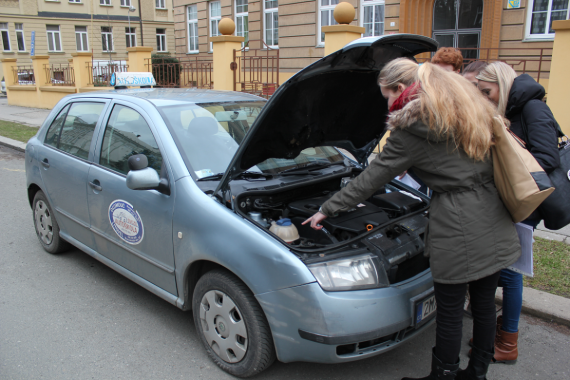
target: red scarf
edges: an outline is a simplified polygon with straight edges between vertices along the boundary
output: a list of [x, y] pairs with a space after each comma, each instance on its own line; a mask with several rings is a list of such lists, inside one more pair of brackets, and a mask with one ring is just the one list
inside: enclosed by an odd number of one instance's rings
[[421, 87], [418, 81], [405, 89], [399, 97], [395, 101], [389, 109], [389, 113], [399, 110], [405, 107], [408, 103], [416, 98], [419, 91]]

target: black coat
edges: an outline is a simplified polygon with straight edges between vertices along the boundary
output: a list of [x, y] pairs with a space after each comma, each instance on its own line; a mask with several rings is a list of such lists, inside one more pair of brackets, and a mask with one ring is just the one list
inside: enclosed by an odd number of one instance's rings
[[[520, 138], [527, 143], [527, 148], [546, 172], [549, 173], [560, 165], [560, 160], [558, 150], [558, 137], [555, 119], [550, 109], [542, 100], [545, 94], [544, 88], [531, 77], [527, 74], [523, 74], [515, 78], [510, 91], [506, 111], [506, 117], [511, 123], [511, 130]], [[528, 135], [524, 134], [521, 118], [524, 118]]]

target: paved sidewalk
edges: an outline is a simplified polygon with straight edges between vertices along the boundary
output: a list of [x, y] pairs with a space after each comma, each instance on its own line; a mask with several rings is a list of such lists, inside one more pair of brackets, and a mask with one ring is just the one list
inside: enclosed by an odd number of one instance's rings
[[[525, 287], [523, 293], [523, 312], [545, 319], [570, 326], [570, 299], [554, 295], [537, 290]], [[41, 126], [44, 120], [49, 115], [50, 110], [12, 106], [8, 105], [6, 97], [0, 97], [0, 119], [11, 121], [32, 126]], [[547, 239], [564, 242], [570, 245], [570, 225], [556, 231], [546, 229], [541, 221], [535, 232], [535, 236]], [[24, 152], [27, 144], [14, 140], [0, 136], [0, 144]], [[496, 295], [496, 302], [502, 305], [502, 289], [498, 288]], [[376, 156], [372, 154], [369, 161]]]
[[19, 123], [31, 126], [40, 127], [51, 111], [52, 110], [15, 106], [9, 105], [8, 102], [7, 97], [0, 97], [0, 119]]

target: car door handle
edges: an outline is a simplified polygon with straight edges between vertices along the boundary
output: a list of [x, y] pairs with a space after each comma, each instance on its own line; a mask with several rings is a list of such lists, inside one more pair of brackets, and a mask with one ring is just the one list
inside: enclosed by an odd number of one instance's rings
[[44, 167], [49, 168], [50, 166], [50, 165], [47, 158], [44, 158], [42, 162], [41, 160], [41, 163]]
[[90, 187], [97, 191], [102, 191], [102, 187], [99, 185], [99, 181], [95, 180], [94, 182], [89, 182]]

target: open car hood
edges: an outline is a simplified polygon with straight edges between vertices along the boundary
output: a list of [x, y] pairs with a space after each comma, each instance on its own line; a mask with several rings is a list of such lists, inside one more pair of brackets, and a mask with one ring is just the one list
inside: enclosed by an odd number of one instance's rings
[[413, 57], [418, 54], [436, 50], [438, 45], [432, 38], [409, 34], [396, 34], [377, 37], [367, 37], [356, 40], [298, 72], [279, 88], [264, 107], [241, 144], [221, 181], [217, 190], [225, 190], [229, 182], [251, 167], [269, 158], [295, 158], [303, 149], [319, 146], [334, 146], [346, 149], [363, 165], [374, 148], [385, 133], [385, 120], [388, 112], [387, 101], [382, 97], [376, 78], [386, 63], [400, 57]]

